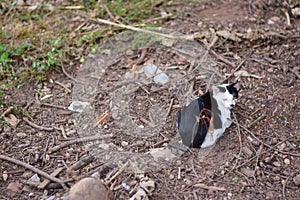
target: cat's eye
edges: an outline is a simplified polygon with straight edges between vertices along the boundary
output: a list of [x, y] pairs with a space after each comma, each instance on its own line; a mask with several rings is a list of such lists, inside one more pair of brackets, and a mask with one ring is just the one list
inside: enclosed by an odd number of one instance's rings
[[223, 101], [227, 101], [229, 99], [224, 98]]

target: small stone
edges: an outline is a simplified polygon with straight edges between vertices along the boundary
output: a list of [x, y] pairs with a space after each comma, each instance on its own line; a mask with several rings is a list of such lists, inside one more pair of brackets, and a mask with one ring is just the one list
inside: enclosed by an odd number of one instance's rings
[[255, 146], [259, 146], [260, 144], [260, 142], [256, 140], [253, 140], [251, 143]]
[[124, 141], [122, 141], [121, 144], [123, 147], [128, 146], [128, 142]]
[[280, 162], [274, 161], [276, 162], [271, 163], [276, 167], [281, 167], [281, 166]]
[[290, 165], [290, 160], [286, 158], [285, 157], [284, 162], [286, 165]]
[[281, 167], [281, 164], [278, 162], [276, 161], [272, 163], [275, 167]]
[[265, 160], [266, 163], [270, 163], [272, 159], [271, 157], [266, 157]]
[[294, 184], [299, 187], [300, 185], [300, 174], [299, 174], [297, 175], [293, 178], [293, 180]]

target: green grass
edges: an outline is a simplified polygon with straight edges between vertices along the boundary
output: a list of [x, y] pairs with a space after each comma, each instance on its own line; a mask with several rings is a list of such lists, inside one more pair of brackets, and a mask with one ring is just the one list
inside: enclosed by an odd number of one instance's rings
[[[143, 24], [146, 20], [151, 26], [151, 19], [160, 16], [159, 9], [155, 8], [166, 6], [166, 1], [141, 0], [121, 1], [122, 0], [110, 1], [86, 0], [73, 2], [69, 1], [65, 1], [59, 4], [49, 2], [40, 1], [40, 6], [29, 5], [29, 8], [16, 5], [15, 1], [1, 0], [0, 15], [0, 25], [2, 28], [0, 31], [0, 105], [1, 103], [1, 97], [4, 92], [12, 87], [21, 88], [25, 83], [32, 82], [40, 82], [46, 80], [48, 72], [52, 70], [61, 71], [61, 62], [67, 63], [71, 62], [75, 63], [83, 62], [87, 54], [96, 50], [102, 40], [113, 35], [123, 30], [119, 28], [98, 24], [79, 17], [78, 12], [89, 17], [98, 17], [112, 21], [116, 20], [122, 23], [131, 25], [138, 24]], [[92, 29], [86, 28], [93, 25], [97, 28]], [[69, 9], [64, 9], [68, 7], [73, 7]]]

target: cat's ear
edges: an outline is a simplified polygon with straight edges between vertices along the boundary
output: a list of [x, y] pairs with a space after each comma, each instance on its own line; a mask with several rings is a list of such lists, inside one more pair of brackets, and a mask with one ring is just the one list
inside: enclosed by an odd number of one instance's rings
[[237, 82], [233, 84], [233, 87], [236, 88], [237, 91], [241, 90], [240, 89], [240, 82], [237, 81]]
[[214, 95], [215, 95], [221, 90], [216, 86], [212, 86], [212, 90]]

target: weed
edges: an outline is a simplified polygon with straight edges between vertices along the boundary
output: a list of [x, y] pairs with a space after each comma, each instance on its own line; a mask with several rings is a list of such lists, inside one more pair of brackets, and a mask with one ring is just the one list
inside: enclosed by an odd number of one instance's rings
[[238, 183], [239, 182], [239, 178], [236, 176], [232, 178], [232, 180], [234, 183]]

